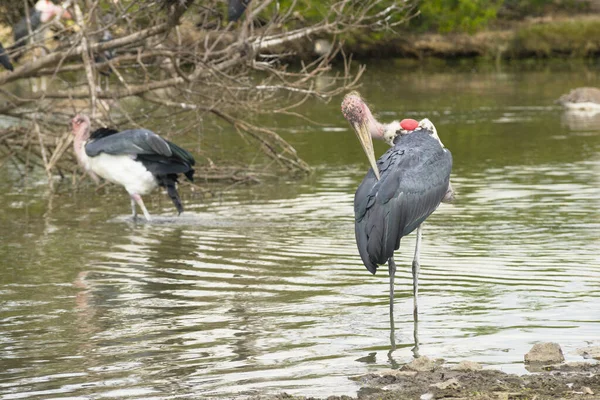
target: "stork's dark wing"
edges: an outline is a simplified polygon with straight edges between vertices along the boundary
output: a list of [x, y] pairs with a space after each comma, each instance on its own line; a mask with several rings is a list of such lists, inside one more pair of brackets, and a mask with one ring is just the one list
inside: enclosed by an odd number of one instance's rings
[[2, 66], [8, 70], [13, 71], [14, 69], [8, 56], [8, 55], [5, 50], [1, 43], [0, 44], [0, 63]]
[[98, 139], [91, 140], [85, 147], [86, 154], [90, 157], [94, 157], [102, 153], [117, 155], [127, 154], [132, 155], [157, 155], [169, 157], [172, 155], [172, 151], [168, 143], [162, 138], [151, 131], [144, 129], [133, 129], [124, 131], [106, 136]]
[[242, 15], [250, 2], [250, 0], [228, 0], [228, 21], [231, 22], [237, 21]]
[[[23, 17], [18, 23], [13, 26], [13, 33], [14, 43], [10, 49], [15, 49], [22, 46], [26, 43], [25, 37], [29, 34], [27, 19], [26, 17]], [[32, 32], [37, 30], [41, 24], [41, 11], [34, 9], [30, 14], [29, 24]]]
[[358, 248], [363, 262], [369, 271], [375, 274], [378, 264], [385, 264], [399, 247], [401, 238], [414, 230], [437, 208], [447, 191], [452, 164], [452, 158], [450, 152], [440, 146], [437, 140], [429, 135], [427, 131], [409, 133], [402, 137], [377, 162], [381, 177], [379, 182], [371, 169], [367, 174], [355, 194], [355, 231]]
[[112, 128], [108, 128], [102, 127], [94, 131], [90, 136], [90, 140], [94, 140], [102, 138], [108, 136], [113, 135], [119, 132], [118, 130]]
[[[195, 164], [195, 160], [191, 154], [184, 149], [169, 141], [166, 141], [171, 150], [172, 155], [168, 157], [152, 154], [137, 155], [137, 159], [142, 162], [149, 171], [158, 176], [183, 173], [190, 181], [193, 181], [194, 169], [192, 168]], [[177, 181], [175, 176], [174, 180]]]

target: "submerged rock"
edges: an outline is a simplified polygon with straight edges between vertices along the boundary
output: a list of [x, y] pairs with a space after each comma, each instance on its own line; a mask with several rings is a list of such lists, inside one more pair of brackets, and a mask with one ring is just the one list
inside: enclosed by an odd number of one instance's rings
[[561, 348], [559, 344], [551, 342], [547, 342], [545, 343], [539, 343], [535, 344], [529, 352], [525, 354], [524, 359], [526, 363], [553, 364], [564, 362], [564, 356]]

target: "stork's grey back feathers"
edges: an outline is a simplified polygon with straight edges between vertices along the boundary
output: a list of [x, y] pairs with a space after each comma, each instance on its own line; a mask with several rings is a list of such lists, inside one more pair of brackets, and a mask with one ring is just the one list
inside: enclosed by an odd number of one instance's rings
[[154, 154], [169, 157], [172, 155], [171, 149], [166, 141], [151, 131], [146, 129], [132, 129], [109, 135], [89, 142], [85, 147], [86, 154], [90, 157], [94, 157], [102, 153], [114, 155], [128, 154], [132, 155], [147, 154]]
[[398, 137], [394, 146], [387, 151], [377, 162], [381, 177], [378, 181], [371, 168], [357, 190], [354, 203], [355, 211], [355, 234], [360, 255], [367, 269], [374, 274], [378, 265], [386, 263], [400, 245], [400, 239], [414, 230], [437, 208], [447, 191], [452, 164], [452, 156], [448, 150], [442, 148], [437, 140], [431, 136], [426, 129]]

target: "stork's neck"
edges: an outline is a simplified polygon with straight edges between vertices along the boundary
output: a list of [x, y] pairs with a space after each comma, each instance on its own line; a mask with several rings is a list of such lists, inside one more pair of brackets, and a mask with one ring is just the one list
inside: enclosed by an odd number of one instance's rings
[[373, 139], [383, 139], [386, 126], [375, 119], [375, 118], [370, 111], [368, 107], [365, 107], [366, 119], [366, 123], [368, 130], [370, 134]]
[[81, 166], [87, 169], [88, 165], [88, 157], [85, 151], [85, 145], [89, 137], [89, 129], [82, 133], [77, 133], [74, 138], [74, 150], [78, 161]]
[[393, 122], [386, 124], [382, 125], [384, 126], [384, 131], [382, 137], [382, 138], [388, 145], [393, 146], [394, 146], [394, 141], [397, 136], [398, 136], [398, 132], [400, 128], [400, 122], [398, 121], [393, 121]]

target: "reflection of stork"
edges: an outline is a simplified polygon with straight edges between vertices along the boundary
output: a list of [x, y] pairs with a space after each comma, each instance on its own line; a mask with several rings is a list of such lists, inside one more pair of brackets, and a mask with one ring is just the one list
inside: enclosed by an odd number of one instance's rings
[[[393, 257], [395, 250], [399, 249], [401, 239], [416, 229], [417, 234], [414, 258], [412, 266], [414, 299], [414, 316], [416, 321], [418, 317], [417, 310], [419, 262], [421, 238], [421, 225], [445, 198], [451, 197], [450, 176], [452, 165], [452, 157], [450, 152], [444, 148], [432, 123], [427, 118], [421, 121], [407, 120], [383, 124], [376, 120], [358, 93], [352, 92], [345, 96], [342, 105], [342, 113], [355, 130], [372, 167], [365, 177], [357, 190], [354, 201], [355, 215], [355, 233], [359, 252], [365, 266], [374, 275], [379, 264], [388, 263], [390, 282], [390, 317], [393, 325], [394, 279], [396, 268]], [[392, 146], [376, 163], [372, 142], [373, 137], [387, 140]]]
[[[70, 19], [72, 18], [69, 12], [60, 6], [54, 4], [49, 0], [38, 0], [29, 16], [29, 24], [32, 33], [39, 29], [42, 24], [48, 22], [56, 16], [60, 16], [65, 19]], [[14, 43], [10, 50], [17, 49], [25, 45], [29, 34], [28, 21], [27, 17], [23, 17], [13, 28]], [[14, 56], [15, 59], [21, 56], [19, 54]]]
[[0, 42], [0, 64], [6, 69], [12, 71], [14, 70], [13, 66], [4, 48]]
[[141, 196], [149, 193], [158, 186], [164, 187], [180, 214], [184, 210], [177, 190], [178, 174], [183, 173], [189, 181], [193, 180], [195, 160], [189, 152], [146, 129], [135, 129], [119, 132], [113, 129], [101, 128], [90, 134], [90, 119], [85, 115], [76, 115], [72, 121], [72, 129], [74, 136], [74, 151], [79, 162], [96, 181], [98, 176], [122, 186], [130, 193], [133, 218], [137, 217], [136, 203], [140, 207], [147, 221], [152, 220], [142, 200]]

